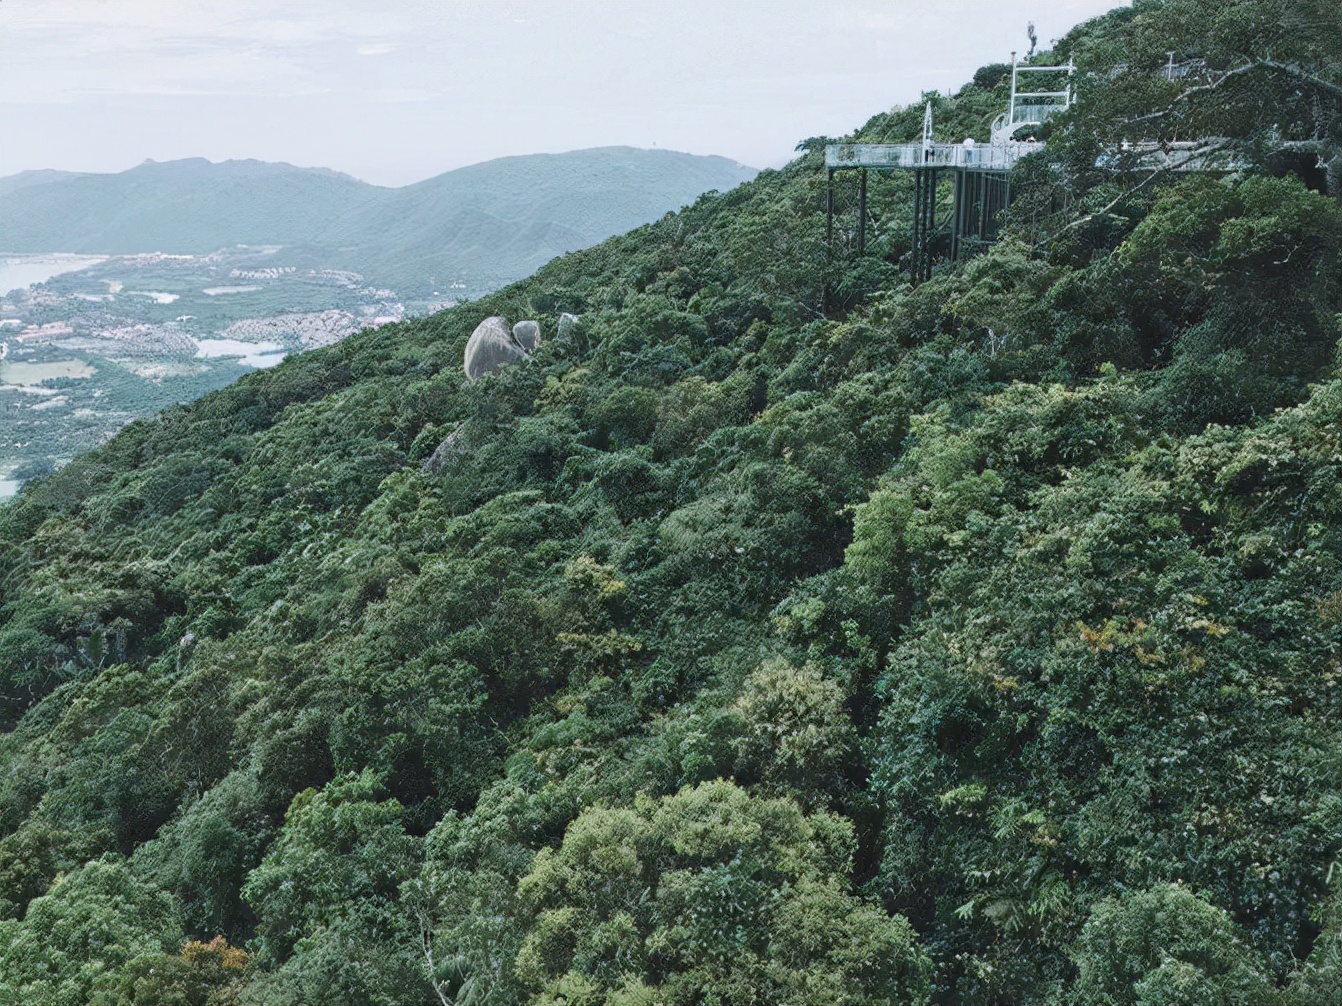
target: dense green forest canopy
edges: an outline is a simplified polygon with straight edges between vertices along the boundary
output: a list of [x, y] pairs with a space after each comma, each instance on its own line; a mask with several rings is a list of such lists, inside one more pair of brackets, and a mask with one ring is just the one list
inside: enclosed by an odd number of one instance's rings
[[[871, 255], [857, 260], [844, 224], [827, 249], [819, 137], [784, 169], [546, 268], [480, 303], [353, 337], [130, 428], [0, 509], [0, 1003], [840, 1004], [1334, 1004], [1342, 979], [1342, 337], [1342, 29], [1335, 0], [1140, 0], [1075, 30], [1037, 58], [1078, 61], [1081, 103], [1047, 127], [1048, 149], [1020, 166], [1004, 241], [915, 288], [900, 278], [909, 215], [907, 178], [873, 181]], [[464, 340], [486, 314], [539, 318], [551, 334], [562, 311], [582, 315], [573, 337], [472, 385], [460, 373]], [[1244, 170], [1205, 175], [1096, 169], [1110, 144], [1193, 136], [1233, 146]], [[1007, 86], [995, 70], [934, 103], [944, 139], [985, 134]], [[920, 105], [874, 116], [854, 139], [908, 141], [922, 128]], [[1204, 68], [1172, 81], [1159, 74], [1169, 51]]]

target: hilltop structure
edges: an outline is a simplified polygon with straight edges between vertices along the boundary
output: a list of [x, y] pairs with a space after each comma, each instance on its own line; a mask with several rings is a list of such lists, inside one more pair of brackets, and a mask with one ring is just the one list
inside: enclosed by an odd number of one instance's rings
[[[858, 170], [859, 176], [857, 254], [865, 254], [867, 222], [867, 184], [869, 171], [907, 170], [914, 174], [914, 209], [910, 270], [915, 283], [930, 277], [934, 260], [933, 246], [938, 237], [949, 236], [949, 258], [957, 260], [975, 248], [995, 241], [999, 214], [1010, 202], [1010, 171], [1021, 158], [1043, 149], [1043, 142], [1021, 133], [1040, 127], [1053, 116], [1070, 108], [1076, 99], [1072, 81], [1076, 68], [1073, 61], [1061, 66], [1020, 64], [1013, 52], [1008, 109], [993, 122], [990, 143], [983, 147], [970, 138], [958, 143], [934, 142], [933, 104], [927, 103], [921, 142], [899, 144], [831, 144], [824, 149], [827, 174], [827, 242], [832, 243], [834, 214], [834, 174], [843, 170]], [[945, 171], [952, 175], [954, 195], [948, 216], [940, 216], [937, 193]], [[1021, 90], [1022, 74], [1039, 83], [1028, 90]]]
[[[899, 144], [833, 144], [826, 146], [826, 242], [832, 247], [835, 214], [834, 177], [838, 171], [858, 170], [857, 255], [866, 254], [868, 185], [868, 171], [912, 171], [915, 180], [909, 271], [915, 284], [928, 279], [941, 253], [954, 262], [993, 243], [998, 236], [1000, 213], [1011, 204], [1011, 171], [1022, 158], [1043, 150], [1046, 144], [1032, 133], [1076, 103], [1074, 60], [1064, 65], [1022, 65], [1012, 53], [1009, 107], [992, 122], [989, 144], [982, 146], [969, 137], [961, 142], [935, 142], [933, 104], [927, 102], [921, 141]], [[1096, 166], [1116, 170], [1199, 172], [1234, 171], [1244, 166], [1222, 137], [1175, 142], [1145, 141], [1127, 143], [1100, 158]], [[1170, 81], [1211, 74], [1202, 59], [1175, 63], [1173, 52], [1161, 75]], [[945, 213], [938, 189], [948, 172], [952, 179], [952, 199]], [[1035, 83], [1022, 90], [1022, 76]]]

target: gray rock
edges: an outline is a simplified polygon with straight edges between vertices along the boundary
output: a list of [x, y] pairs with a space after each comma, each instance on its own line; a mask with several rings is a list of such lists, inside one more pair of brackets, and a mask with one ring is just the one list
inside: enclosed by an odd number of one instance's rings
[[463, 367], [468, 378], [473, 381], [530, 355], [514, 340], [506, 320], [499, 316], [492, 316], [481, 322], [473, 332], [465, 348]]
[[512, 334], [515, 342], [519, 345], [528, 353], [534, 353], [541, 342], [541, 329], [539, 323], [533, 320], [523, 320], [517, 322], [512, 329]]
[[466, 453], [466, 436], [462, 430], [463, 424], [457, 423], [433, 449], [433, 453], [424, 459], [424, 463], [420, 465], [420, 471], [432, 473], [437, 471], [449, 462]]
[[578, 316], [570, 313], [563, 313], [558, 320], [556, 342], [571, 342], [575, 337], [580, 320]]
[[469, 449], [468, 434], [465, 423], [459, 423], [452, 428], [438, 445], [432, 455], [422, 463], [421, 470], [427, 473], [436, 473], [467, 453]]

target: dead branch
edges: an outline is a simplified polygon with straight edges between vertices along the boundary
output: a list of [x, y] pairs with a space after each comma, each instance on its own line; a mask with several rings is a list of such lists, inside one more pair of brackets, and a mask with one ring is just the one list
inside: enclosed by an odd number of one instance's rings
[[1172, 161], [1155, 169], [1144, 179], [1131, 189], [1126, 190], [1100, 210], [1086, 214], [1038, 242], [1034, 247], [1040, 248], [1066, 233], [1093, 220], [1108, 216], [1121, 203], [1145, 189], [1160, 177], [1175, 171], [1194, 160], [1218, 153], [1232, 146], [1230, 140], [1188, 152], [1187, 156], [1176, 162]]
[[1342, 96], [1342, 86], [1318, 77], [1290, 64], [1269, 60], [1258, 60], [1227, 71], [1210, 83], [1186, 88], [1164, 109], [1123, 121], [1130, 124], [1152, 121], [1166, 117], [1174, 113], [1178, 105], [1200, 94], [1217, 90], [1227, 81], [1258, 70], [1270, 69], [1280, 71], [1333, 94]]

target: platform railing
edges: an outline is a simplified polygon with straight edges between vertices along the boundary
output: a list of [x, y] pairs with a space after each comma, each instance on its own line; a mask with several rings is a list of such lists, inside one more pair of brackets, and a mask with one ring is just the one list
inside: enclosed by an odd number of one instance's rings
[[1192, 141], [1161, 142], [1155, 141], [1123, 142], [1118, 149], [1103, 153], [1097, 158], [1096, 166], [1102, 169], [1118, 171], [1164, 171], [1194, 173], [1229, 173], [1250, 168], [1250, 162], [1224, 137], [1207, 137]]
[[972, 145], [943, 143], [873, 144], [832, 144], [825, 147], [825, 164], [828, 169], [854, 168], [894, 169], [951, 168], [990, 171], [1008, 171], [1023, 157], [1043, 149], [1044, 143], [1036, 141], [1014, 141], [1009, 143]]

